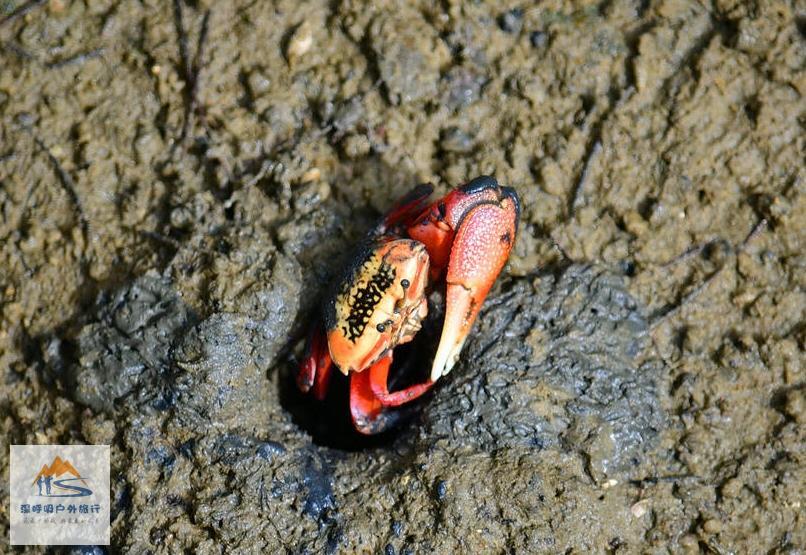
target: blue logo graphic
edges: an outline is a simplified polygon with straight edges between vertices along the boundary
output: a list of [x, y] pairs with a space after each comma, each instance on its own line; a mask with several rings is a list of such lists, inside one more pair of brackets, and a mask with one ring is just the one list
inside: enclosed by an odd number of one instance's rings
[[[37, 486], [38, 496], [45, 497], [84, 497], [93, 494], [86, 481], [86, 477], [82, 477], [76, 468], [68, 461], [56, 456], [50, 465], [43, 465], [30, 486]], [[65, 475], [73, 477], [60, 478]]]

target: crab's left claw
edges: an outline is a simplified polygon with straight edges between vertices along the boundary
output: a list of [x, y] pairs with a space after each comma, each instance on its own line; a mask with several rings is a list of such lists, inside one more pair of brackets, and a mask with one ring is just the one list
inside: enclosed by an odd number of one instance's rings
[[[519, 211], [519, 201], [514, 189], [498, 186], [494, 179], [485, 177], [473, 181], [457, 191], [454, 202], [466, 206], [456, 229], [450, 252], [446, 278], [447, 285], [446, 312], [440, 341], [431, 371], [431, 382], [450, 372], [458, 358], [466, 338], [490, 289], [506, 262], [515, 241]], [[470, 197], [478, 198], [478, 204], [470, 202]], [[454, 200], [449, 197], [446, 202]], [[447, 211], [452, 212], [449, 205]]]

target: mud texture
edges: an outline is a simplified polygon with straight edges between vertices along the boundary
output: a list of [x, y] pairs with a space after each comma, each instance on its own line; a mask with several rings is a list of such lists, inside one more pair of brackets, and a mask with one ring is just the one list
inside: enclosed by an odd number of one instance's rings
[[[8, 542], [8, 444], [99, 443], [112, 445], [112, 548], [79, 548], [72, 552], [508, 553], [615, 552], [800, 553], [806, 546], [802, 505], [806, 488], [805, 284], [806, 11], [790, 2], [451, 2], [94, 2], [0, 0], [0, 443], [0, 542]], [[408, 408], [395, 432], [365, 439], [350, 430], [345, 381], [337, 378], [327, 401], [320, 404], [296, 392], [293, 374], [329, 276], [379, 215], [419, 182], [433, 182], [440, 193], [483, 173], [517, 189], [524, 209], [515, 248], [454, 371], [426, 398]], [[429, 322], [411, 347], [399, 349], [396, 373], [409, 381], [427, 368], [439, 333], [440, 298], [436, 292]]]

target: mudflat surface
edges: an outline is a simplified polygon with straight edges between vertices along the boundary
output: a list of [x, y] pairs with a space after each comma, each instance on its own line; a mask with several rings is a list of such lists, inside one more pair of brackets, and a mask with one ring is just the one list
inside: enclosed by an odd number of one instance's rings
[[[8, 542], [8, 443], [103, 443], [112, 444], [112, 543], [127, 552], [449, 553], [454, 552], [800, 552], [806, 544], [802, 505], [806, 488], [804, 355], [806, 299], [805, 111], [806, 15], [789, 2], [509, 2], [140, 2], [0, 1], [0, 493], [0, 542]], [[396, 199], [420, 182], [433, 182], [440, 193], [483, 173], [517, 189], [524, 205], [517, 243], [456, 368], [395, 432], [367, 441], [350, 432], [344, 383], [336, 382], [328, 402], [319, 405], [296, 392], [292, 377], [321, 293], [340, 258]], [[408, 352], [409, 368], [428, 364], [440, 323], [434, 320]]]

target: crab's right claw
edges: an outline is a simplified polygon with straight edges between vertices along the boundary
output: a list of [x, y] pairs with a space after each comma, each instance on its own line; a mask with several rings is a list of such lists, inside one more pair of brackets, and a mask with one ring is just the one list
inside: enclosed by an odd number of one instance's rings
[[450, 372], [458, 359], [461, 350], [486, 296], [506, 262], [514, 244], [519, 214], [519, 203], [517, 195], [513, 189], [505, 187], [497, 188], [498, 198], [492, 201], [485, 199], [468, 210], [457, 230], [452, 244], [446, 279], [447, 283], [446, 312], [440, 341], [431, 371], [431, 382]]

